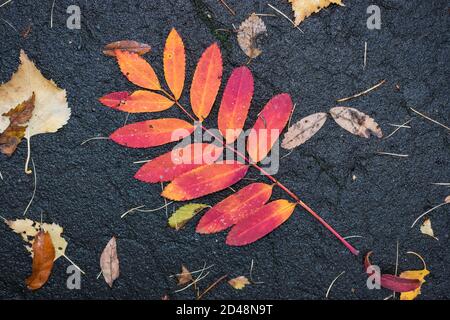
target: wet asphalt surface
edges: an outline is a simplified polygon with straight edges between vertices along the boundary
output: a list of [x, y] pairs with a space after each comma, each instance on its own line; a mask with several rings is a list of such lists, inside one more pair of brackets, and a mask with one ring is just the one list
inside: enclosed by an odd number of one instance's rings
[[[167, 293], [173, 299], [192, 299], [195, 293], [190, 290], [174, 294], [176, 283], [169, 275], [178, 272], [182, 263], [192, 270], [213, 264], [210, 275], [199, 284], [202, 289], [225, 273], [232, 277], [247, 275], [253, 258], [253, 280], [264, 282], [238, 291], [223, 283], [209, 293], [206, 299], [323, 299], [331, 280], [344, 271], [330, 293], [329, 299], [382, 299], [391, 294], [388, 290], [367, 290], [361, 255], [355, 258], [327, 231], [302, 209], [297, 209], [289, 220], [270, 235], [251, 245], [237, 248], [224, 245], [226, 232], [205, 236], [194, 233], [197, 217], [179, 232], [168, 229], [164, 210], [152, 213], [136, 213], [120, 220], [121, 213], [140, 205], [155, 208], [164, 204], [159, 185], [148, 185], [132, 178], [138, 167], [133, 161], [151, 158], [169, 150], [171, 145], [148, 149], [128, 149], [106, 140], [93, 141], [81, 146], [83, 140], [96, 136], [106, 136], [124, 124], [125, 114], [106, 109], [96, 99], [109, 92], [136, 89], [120, 73], [114, 59], [101, 55], [102, 46], [112, 41], [130, 39], [150, 43], [153, 51], [146, 56], [162, 79], [162, 53], [164, 41], [171, 27], [176, 27], [184, 39], [187, 53], [187, 88], [200, 53], [212, 42], [218, 41], [224, 57], [224, 79], [228, 78], [232, 69], [247, 62], [232, 33], [216, 30], [231, 29], [251, 13], [274, 13], [264, 1], [226, 1], [238, 13], [234, 17], [216, 0], [168, 1], [57, 1], [50, 29], [51, 1], [12, 1], [0, 9], [0, 82], [6, 82], [17, 67], [19, 50], [23, 48], [45, 75], [67, 91], [72, 116], [68, 124], [57, 133], [33, 137], [31, 146], [38, 177], [36, 196], [27, 217], [61, 224], [69, 244], [66, 254], [85, 271], [79, 291], [66, 288], [68, 262], [63, 258], [56, 261], [51, 278], [42, 289], [32, 293], [25, 288], [24, 279], [31, 273], [31, 261], [19, 236], [11, 232], [6, 225], [0, 225], [0, 297], [4, 299], [159, 299]], [[281, 161], [276, 177], [308, 203], [344, 236], [357, 235], [364, 237], [349, 240], [363, 253], [374, 250], [373, 260], [387, 272], [394, 273], [397, 240], [399, 244], [399, 270], [421, 268], [420, 260], [405, 252], [414, 251], [423, 256], [431, 273], [419, 299], [449, 299], [449, 238], [450, 206], [443, 206], [430, 215], [437, 241], [409, 227], [417, 216], [439, 203], [450, 193], [450, 188], [431, 184], [437, 182], [450, 182], [450, 131], [415, 115], [409, 108], [413, 107], [446, 124], [450, 124], [449, 87], [450, 73], [449, 10], [448, 1], [367, 1], [345, 0], [346, 7], [331, 7], [301, 23], [302, 33], [281, 17], [263, 17], [269, 32], [262, 44], [263, 54], [249, 64], [255, 78], [255, 94], [246, 127], [250, 127], [262, 106], [276, 93], [289, 92], [297, 106], [292, 121], [315, 112], [325, 112], [336, 105], [335, 99], [361, 91], [386, 78], [386, 84], [370, 94], [344, 103], [374, 117], [386, 135], [394, 129], [389, 123], [400, 124], [412, 118], [411, 129], [402, 129], [389, 139], [365, 139], [351, 135], [329, 120], [318, 134]], [[27, 146], [24, 141], [10, 159], [0, 155], [0, 214], [9, 219], [20, 218], [33, 192], [33, 177], [23, 172]], [[121, 273], [112, 290], [97, 276], [101, 251], [113, 234], [117, 236]], [[366, 7], [375, 3], [381, 8], [382, 30], [368, 30]], [[72, 4], [80, 5], [82, 15], [81, 30], [68, 30], [66, 8]], [[128, 122], [161, 117], [183, 117], [175, 107], [158, 114], [130, 115]], [[231, 193], [227, 190], [198, 200], [212, 205]], [[269, 2], [292, 17], [287, 1], [275, 0]], [[206, 124], [215, 128], [218, 107], [217, 103]], [[407, 154], [407, 158], [376, 155], [377, 151]], [[368, 45], [366, 69], [362, 66], [365, 41]], [[280, 189], [275, 188], [273, 198], [287, 197]], [[266, 181], [252, 169], [247, 176]], [[25, 39], [19, 34], [31, 25], [31, 31]], [[181, 101], [187, 105], [189, 96], [186, 90]], [[236, 187], [245, 186], [250, 181], [242, 181]]]

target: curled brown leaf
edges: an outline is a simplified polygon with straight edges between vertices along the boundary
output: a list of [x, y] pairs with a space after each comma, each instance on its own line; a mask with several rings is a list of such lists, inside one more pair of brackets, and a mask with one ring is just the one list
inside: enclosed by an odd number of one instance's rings
[[29, 290], [35, 290], [41, 288], [47, 281], [51, 273], [55, 256], [55, 249], [49, 232], [39, 231], [36, 236], [34, 240], [32, 248], [33, 252], [32, 272], [31, 276], [26, 279], [26, 283]]

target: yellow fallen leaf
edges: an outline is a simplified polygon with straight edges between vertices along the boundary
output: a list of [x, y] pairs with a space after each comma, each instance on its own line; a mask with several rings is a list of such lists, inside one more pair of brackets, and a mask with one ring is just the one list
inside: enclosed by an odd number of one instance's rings
[[238, 290], [242, 290], [245, 286], [250, 284], [250, 282], [247, 277], [243, 276], [239, 276], [228, 281], [228, 282], [233, 288]]
[[61, 235], [63, 231], [62, 227], [54, 223], [50, 224], [46, 223], [41, 223], [28, 219], [19, 219], [15, 220], [7, 220], [6, 223], [15, 233], [20, 234], [23, 240], [29, 244], [26, 247], [28, 251], [32, 254], [32, 247], [36, 234], [41, 230], [49, 233], [51, 237], [55, 250], [55, 260], [62, 256], [65, 256], [65, 251], [67, 247], [67, 242]]
[[68, 122], [71, 112], [66, 99], [66, 91], [60, 88], [51, 80], [46, 79], [27, 56], [23, 50], [20, 51], [20, 65], [9, 81], [0, 86], [0, 134], [9, 126], [9, 119], [3, 115], [23, 102], [29, 99], [35, 93], [34, 107], [31, 118], [28, 120], [25, 136], [28, 140], [33, 136], [45, 133], [52, 133], [57, 131]]
[[430, 272], [427, 268], [424, 259], [418, 254], [414, 252], [410, 251], [406, 253], [417, 255], [416, 256], [422, 261], [424, 268], [421, 270], [413, 270], [405, 271], [400, 274], [400, 277], [406, 279], [416, 279], [420, 281], [421, 285], [415, 290], [406, 292], [402, 292], [400, 295], [400, 300], [414, 300], [421, 292], [421, 288], [422, 284], [426, 282], [424, 279]]
[[345, 6], [344, 5], [341, 0], [288, 0], [292, 5], [292, 10], [294, 11], [295, 21], [295, 25], [298, 26], [303, 20], [311, 15], [311, 14], [319, 12], [320, 10], [329, 6], [332, 4], [336, 4], [341, 6]]

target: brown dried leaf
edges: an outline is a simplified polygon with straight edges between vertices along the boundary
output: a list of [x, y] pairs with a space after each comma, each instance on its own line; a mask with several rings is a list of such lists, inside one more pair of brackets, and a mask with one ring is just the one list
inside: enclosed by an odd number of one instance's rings
[[22, 139], [25, 135], [27, 124], [31, 117], [34, 109], [35, 94], [33, 93], [31, 97], [27, 100], [19, 104], [18, 106], [4, 114], [2, 116], [9, 118], [9, 125], [0, 135], [0, 151], [7, 156], [11, 156], [14, 152], [20, 143]]
[[315, 134], [319, 131], [326, 121], [327, 117], [327, 113], [315, 113], [302, 119], [289, 128], [283, 139], [281, 146], [286, 149], [292, 149], [304, 143], [308, 140]]
[[327, 7], [332, 4], [337, 4], [344, 7], [342, 0], [288, 0], [292, 5], [292, 10], [294, 11], [295, 21], [295, 25], [298, 26], [303, 20], [311, 15], [311, 14], [319, 12], [322, 9]]
[[139, 55], [143, 55], [149, 52], [151, 49], [150, 45], [144, 43], [140, 43], [135, 41], [129, 40], [121, 40], [123, 41], [118, 41], [110, 43], [105, 46], [103, 50], [103, 54], [108, 55], [106, 56], [116, 57], [115, 50], [119, 50], [131, 52], [135, 53]]
[[245, 286], [250, 284], [250, 282], [247, 277], [243, 276], [239, 276], [228, 281], [228, 282], [233, 288], [238, 290], [242, 290]]
[[116, 238], [112, 237], [104, 249], [101, 255], [100, 260], [100, 265], [102, 272], [104, 278], [107, 284], [111, 287], [113, 286], [113, 282], [119, 277], [119, 261], [117, 253], [117, 247]]
[[183, 265], [182, 265], [181, 269], [181, 273], [177, 275], [178, 283], [179, 286], [184, 285], [191, 282], [193, 279], [191, 274], [189, 270]]
[[41, 288], [47, 281], [51, 273], [53, 267], [53, 263], [55, 258], [55, 249], [53, 245], [52, 239], [49, 233], [43, 231], [39, 231], [36, 236], [32, 248], [34, 255], [33, 254], [32, 272], [31, 276], [26, 279], [26, 283], [29, 290], [35, 290]]
[[262, 19], [258, 17], [255, 13], [252, 13], [247, 19], [243, 21], [239, 27], [237, 35], [237, 40], [240, 47], [249, 58], [255, 58], [263, 52], [258, 48], [258, 40], [261, 35], [266, 33], [267, 31], [266, 27]]
[[378, 124], [372, 118], [361, 112], [356, 109], [347, 107], [335, 107], [330, 109], [330, 112], [333, 118], [339, 126], [340, 126], [351, 133], [365, 138], [369, 138], [371, 134], [372, 134], [380, 138], [383, 136], [382, 131]]

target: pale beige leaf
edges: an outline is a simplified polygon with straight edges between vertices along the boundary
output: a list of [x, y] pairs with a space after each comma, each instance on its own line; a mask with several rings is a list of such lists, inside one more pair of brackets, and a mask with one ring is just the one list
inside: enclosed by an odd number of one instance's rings
[[445, 204], [446, 203], [450, 203], [450, 195], [448, 196], [444, 199]]
[[382, 131], [378, 124], [372, 118], [361, 112], [356, 109], [347, 107], [335, 107], [330, 110], [331, 115], [338, 125], [351, 133], [362, 137], [369, 138], [371, 134], [372, 134], [380, 138], [383, 136]]
[[178, 283], [179, 286], [184, 285], [191, 282], [193, 279], [191, 274], [189, 270], [183, 265], [182, 265], [181, 269], [181, 273], [177, 275]]
[[308, 116], [302, 119], [289, 128], [283, 139], [281, 146], [286, 149], [292, 149], [304, 143], [308, 140], [315, 134], [319, 131], [326, 121], [327, 117], [327, 113], [316, 113]]
[[332, 4], [336, 4], [341, 6], [345, 6], [344, 5], [341, 0], [287, 0], [291, 3], [295, 18], [295, 25], [298, 26], [301, 22], [312, 14], [320, 11], [321, 9], [326, 8]]
[[267, 32], [266, 27], [262, 19], [258, 17], [255, 13], [252, 13], [247, 19], [243, 21], [239, 27], [237, 35], [237, 40], [240, 47], [247, 56], [251, 58], [255, 58], [263, 52], [258, 48], [258, 44], [257, 42], [259, 37]]
[[[57, 87], [57, 85], [51, 80], [46, 79], [27, 56], [23, 50], [20, 51], [20, 64], [17, 71], [13, 74], [10, 80], [0, 86], [0, 115], [4, 114], [22, 102], [27, 100], [35, 92], [35, 107], [31, 118], [28, 123], [25, 137], [31, 137], [38, 134], [55, 132], [67, 123], [70, 117], [71, 112], [66, 99], [66, 91]], [[4, 127], [7, 121], [0, 116], [0, 133]]]
[[436, 239], [438, 239], [434, 236], [434, 232], [431, 225], [431, 220], [428, 218], [426, 218], [420, 228], [421, 233], [432, 237]]
[[32, 254], [31, 248], [34, 241], [35, 236], [41, 229], [49, 233], [51, 237], [55, 250], [55, 261], [60, 257], [65, 255], [65, 251], [67, 247], [68, 243], [62, 236], [63, 228], [57, 224], [54, 223], [50, 224], [46, 223], [42, 223], [28, 219], [18, 219], [16, 220], [7, 220], [6, 223], [15, 233], [20, 234], [23, 240], [28, 244], [26, 247], [28, 251]]
[[117, 253], [117, 247], [116, 238], [112, 237], [104, 249], [101, 255], [100, 260], [100, 265], [102, 272], [104, 278], [107, 284], [111, 287], [113, 286], [113, 282], [119, 277], [119, 261]]
[[250, 284], [250, 282], [247, 277], [243, 276], [239, 276], [228, 281], [228, 282], [233, 288], [238, 290], [242, 290], [245, 286]]

